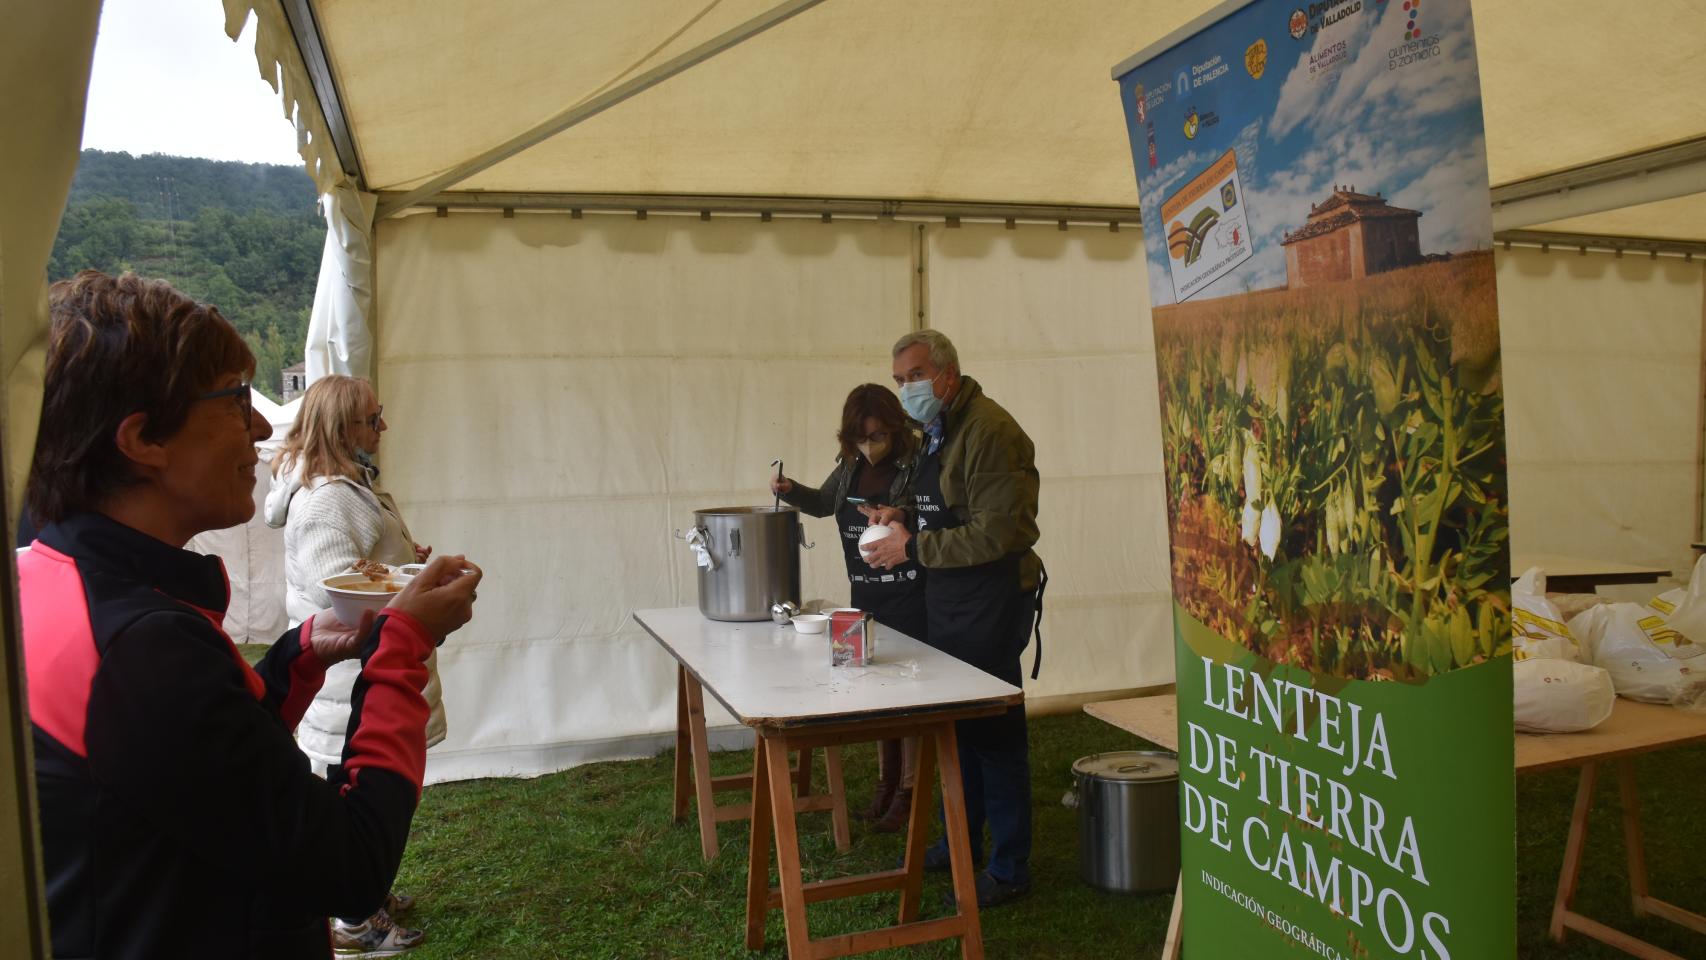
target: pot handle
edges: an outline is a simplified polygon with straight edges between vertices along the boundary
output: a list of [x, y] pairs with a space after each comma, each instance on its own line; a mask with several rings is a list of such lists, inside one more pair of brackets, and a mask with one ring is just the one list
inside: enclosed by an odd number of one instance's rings
[[730, 544], [728, 554], [731, 557], [741, 557], [742, 549], [741, 537], [739, 528], [734, 528], [729, 531], [729, 538]]
[[803, 521], [798, 521], [798, 537], [800, 545], [805, 549], [814, 549], [815, 543], [806, 540], [806, 533]]
[[706, 529], [699, 526], [694, 526], [685, 535], [678, 528], [674, 532], [674, 537], [685, 542], [694, 553], [697, 565], [709, 571], [716, 570], [716, 562], [710, 552], [710, 535]]

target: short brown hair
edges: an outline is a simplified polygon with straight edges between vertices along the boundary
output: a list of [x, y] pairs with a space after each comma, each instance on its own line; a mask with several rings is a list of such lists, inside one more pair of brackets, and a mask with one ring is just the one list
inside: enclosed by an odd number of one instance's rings
[[54, 523], [73, 513], [94, 509], [114, 492], [137, 481], [126, 456], [117, 447], [116, 432], [124, 418], [139, 412], [147, 416], [144, 439], [162, 441], [181, 429], [195, 400], [227, 374], [252, 375], [256, 360], [241, 336], [215, 307], [196, 302], [164, 281], [144, 279], [130, 273], [115, 278], [91, 269], [49, 287], [51, 323], [44, 378], [43, 406], [27, 488], [28, 507], [36, 524]]
[[856, 441], [864, 435], [863, 425], [865, 418], [873, 418], [889, 432], [891, 444], [897, 457], [904, 457], [912, 452], [913, 439], [908, 420], [894, 392], [878, 384], [867, 383], [856, 387], [849, 394], [844, 404], [838, 438], [842, 458], [851, 459], [856, 453]]
[[374, 395], [374, 389], [368, 380], [339, 375], [326, 375], [316, 380], [304, 393], [297, 415], [284, 440], [283, 448], [273, 461], [274, 476], [286, 475], [286, 471], [300, 470], [304, 481], [327, 476], [361, 479], [352, 430], [361, 418], [366, 401]]

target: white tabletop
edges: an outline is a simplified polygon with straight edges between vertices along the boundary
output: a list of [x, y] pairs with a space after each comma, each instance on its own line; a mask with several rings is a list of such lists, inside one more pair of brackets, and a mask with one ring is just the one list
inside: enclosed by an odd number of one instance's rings
[[800, 635], [791, 627], [768, 622], [725, 622], [706, 619], [696, 607], [636, 611], [633, 617], [744, 725], [780, 726], [853, 719], [863, 715], [906, 715], [977, 704], [1022, 702], [1024, 691], [890, 628], [878, 626], [877, 661], [863, 668], [830, 666], [829, 634]]

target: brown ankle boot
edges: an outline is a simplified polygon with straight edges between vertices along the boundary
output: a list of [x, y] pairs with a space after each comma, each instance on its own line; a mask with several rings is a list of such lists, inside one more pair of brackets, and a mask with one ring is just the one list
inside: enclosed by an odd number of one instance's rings
[[898, 785], [898, 781], [884, 778], [877, 783], [870, 805], [859, 815], [862, 820], [873, 821], [883, 817], [890, 807]]
[[873, 833], [895, 833], [904, 830], [910, 817], [913, 791], [909, 788], [898, 788], [895, 793], [892, 801], [885, 813], [870, 826]]

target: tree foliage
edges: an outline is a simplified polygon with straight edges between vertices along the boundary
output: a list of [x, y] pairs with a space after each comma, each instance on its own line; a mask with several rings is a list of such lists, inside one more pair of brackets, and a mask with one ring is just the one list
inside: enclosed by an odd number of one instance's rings
[[273, 399], [280, 397], [282, 369], [301, 361], [325, 231], [312, 181], [301, 168], [156, 155], [134, 157], [125, 153], [84, 150], [49, 264], [49, 280], [59, 280], [91, 268], [114, 274], [127, 270], [168, 281], [194, 299], [216, 305], [244, 336], [257, 357], [256, 386]]

